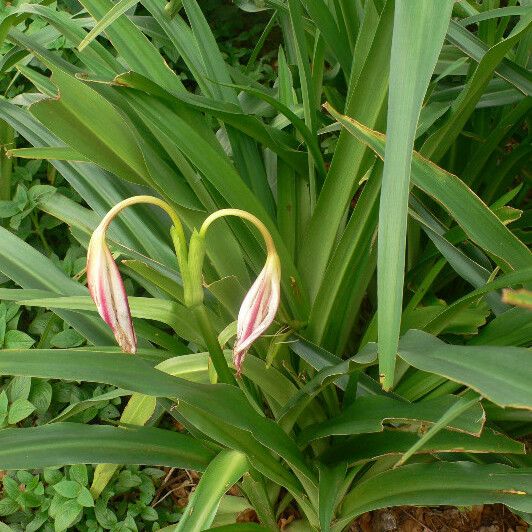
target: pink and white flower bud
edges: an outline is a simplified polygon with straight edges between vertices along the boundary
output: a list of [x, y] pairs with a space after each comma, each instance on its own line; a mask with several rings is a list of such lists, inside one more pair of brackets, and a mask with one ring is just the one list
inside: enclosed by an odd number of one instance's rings
[[126, 291], [118, 268], [105, 241], [105, 233], [108, 223], [105, 219], [93, 233], [87, 250], [87, 282], [89, 291], [100, 315], [112, 330], [117, 341], [123, 351], [129, 353], [136, 353], [137, 339], [133, 325]]
[[243, 300], [238, 316], [237, 327], [237, 336], [233, 351], [233, 362], [239, 376], [241, 372], [243, 360], [254, 341], [266, 331], [273, 321], [277, 312], [280, 301], [280, 288], [281, 270], [279, 258], [275, 251], [270, 251], [263, 269]]

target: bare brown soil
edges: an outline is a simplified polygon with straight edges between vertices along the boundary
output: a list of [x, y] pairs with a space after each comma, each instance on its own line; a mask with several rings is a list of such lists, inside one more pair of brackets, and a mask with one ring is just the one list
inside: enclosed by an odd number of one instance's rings
[[351, 525], [349, 532], [527, 532], [528, 526], [522, 519], [515, 515], [502, 504], [482, 505], [459, 509], [455, 507], [411, 507], [405, 506], [385, 509], [367, 513], [361, 516]]

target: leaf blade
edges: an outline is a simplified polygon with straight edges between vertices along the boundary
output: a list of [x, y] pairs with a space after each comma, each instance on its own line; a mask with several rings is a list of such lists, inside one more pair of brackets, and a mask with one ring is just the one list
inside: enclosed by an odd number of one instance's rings
[[395, 9], [390, 68], [390, 86], [388, 106], [387, 136], [379, 211], [377, 278], [378, 288], [379, 375], [384, 389], [389, 390], [393, 385], [397, 348], [400, 331], [405, 260], [408, 200], [412, 152], [417, 123], [425, 94], [443, 43], [452, 9], [452, 1], [428, 2], [421, 0], [397, 0]]
[[[98, 463], [117, 462], [125, 464], [162, 465], [173, 467], [185, 467], [200, 471], [205, 470], [215, 453], [198, 440], [186, 435], [155, 428], [117, 428], [109, 426], [87, 425], [76, 423], [58, 423], [54, 424], [22, 429], [6, 429], [0, 432], [0, 462], [4, 469], [29, 469], [80, 463]], [[98, 441], [98, 445], [94, 445], [94, 441]]]

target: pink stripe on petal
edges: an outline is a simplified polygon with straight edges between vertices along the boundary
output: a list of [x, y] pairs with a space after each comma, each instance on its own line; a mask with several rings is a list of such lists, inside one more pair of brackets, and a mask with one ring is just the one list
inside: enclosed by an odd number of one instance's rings
[[133, 327], [126, 291], [119, 270], [105, 242], [101, 228], [97, 228], [90, 241], [87, 256], [87, 282], [90, 293], [102, 318], [112, 330], [117, 341], [124, 352], [136, 353], [137, 338]]
[[233, 352], [233, 361], [239, 377], [242, 364], [247, 352], [255, 340], [265, 332], [274, 320], [280, 301], [280, 270], [279, 259], [275, 254], [267, 257], [265, 266], [245, 297], [238, 315], [237, 334]]

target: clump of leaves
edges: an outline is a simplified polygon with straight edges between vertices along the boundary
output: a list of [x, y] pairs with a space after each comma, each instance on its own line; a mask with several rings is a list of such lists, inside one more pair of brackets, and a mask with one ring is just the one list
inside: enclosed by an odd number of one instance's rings
[[[108, 464], [144, 461], [203, 473], [182, 520], [182, 528], [208, 529], [218, 518], [227, 487], [237, 482], [266, 529], [276, 529], [278, 514], [294, 501], [303, 529], [341, 531], [363, 512], [392, 504], [473, 504], [499, 501], [524, 514], [530, 513], [532, 472], [521, 437], [530, 433], [531, 383], [529, 310], [500, 301], [501, 288], [529, 289], [532, 281], [526, 163], [530, 154], [530, 79], [527, 71], [531, 13], [523, 4], [488, 10], [485, 2], [407, 0], [238, 2], [247, 11], [264, 11], [281, 32], [283, 44], [272, 67], [274, 83], [254, 78], [221, 49], [197, 0], [174, 1], [168, 14], [163, 0], [144, 0], [135, 12], [127, 1], [80, 0], [81, 11], [73, 16], [60, 5], [17, 4], [21, 15], [7, 22], [7, 75], [28, 78], [27, 91], [0, 99], [0, 117], [21, 135], [12, 156], [47, 158], [83, 198], [83, 205], [59, 191], [39, 201], [43, 209], [69, 225], [73, 237], [84, 247], [105, 211], [142, 190], [162, 198], [179, 212], [188, 238], [210, 213], [222, 208], [244, 209], [261, 220], [272, 235], [282, 266], [281, 308], [271, 334], [250, 348], [237, 385], [219, 384], [208, 359], [220, 351], [217, 335], [227, 344], [243, 295], [263, 265], [264, 250], [252, 229], [234, 220], [219, 224], [207, 247], [203, 274], [206, 309], [202, 321], [186, 307], [182, 279], [166, 221], [149, 207], [139, 205], [115, 220], [109, 234], [110, 250], [127, 258], [125, 272], [152, 297], [130, 298], [139, 342], [136, 356], [125, 356], [112, 347], [115, 339], [96, 315], [81, 277], [61, 267], [35, 231], [25, 241], [12, 234], [19, 221], [1, 228], [0, 269], [10, 280], [3, 298], [53, 310], [84, 337], [88, 345], [48, 350], [39, 346], [11, 351], [1, 359], [2, 375], [53, 375], [72, 391], [72, 380], [101, 382], [119, 388], [68, 406], [54, 420], [73, 420], [100, 401], [130, 395], [117, 428], [108, 423], [54, 423], [30, 428], [31, 416], [0, 432], [0, 442], [19, 443], [0, 455], [13, 468], [63, 464], [65, 441], [76, 441], [74, 461], [101, 461], [91, 487], [105, 498], [117, 466]], [[163, 409], [185, 428], [182, 433], [150, 425]], [[125, 509], [106, 525], [128, 527], [139, 520]], [[157, 41], [178, 61], [168, 68]], [[17, 217], [30, 207], [20, 189]], [[56, 50], [59, 33], [70, 35], [68, 47]], [[62, 258], [67, 250], [56, 241], [52, 250]], [[64, 503], [78, 510], [77, 492]], [[130, 446], [117, 458], [116, 448], [126, 440]], [[32, 300], [44, 286], [49, 294]], [[19, 231], [33, 217], [20, 219]], [[36, 20], [35, 33], [25, 33]]]
[[21, 470], [7, 474], [2, 479], [2, 492], [0, 498], [0, 516], [14, 531], [34, 532], [38, 530], [45, 532], [61, 532], [70, 528], [86, 532], [101, 532], [108, 530], [115, 532], [125, 532], [143, 530], [157, 530], [162, 526], [179, 520], [180, 512], [174, 512], [164, 503], [155, 508], [151, 506], [156, 490], [156, 485], [165, 474], [161, 469], [129, 466], [115, 475], [100, 496], [95, 501], [89, 489], [94, 471], [93, 466], [79, 465], [64, 468], [47, 468], [41, 471], [33, 472]]

